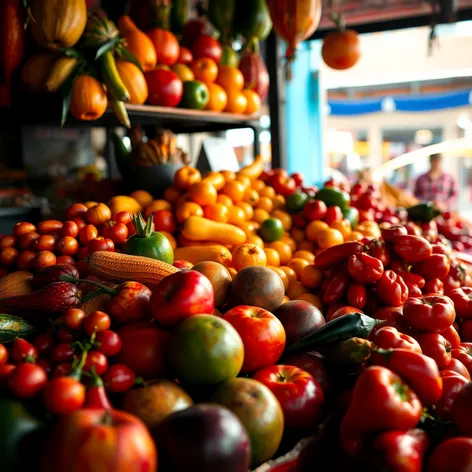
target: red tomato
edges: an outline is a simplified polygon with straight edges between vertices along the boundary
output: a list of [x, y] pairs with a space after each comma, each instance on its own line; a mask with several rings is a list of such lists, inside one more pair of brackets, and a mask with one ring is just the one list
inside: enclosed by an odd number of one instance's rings
[[118, 333], [122, 342], [122, 347], [117, 357], [117, 362], [125, 365], [132, 369], [135, 374], [146, 378], [150, 378], [162, 376], [165, 372], [166, 360], [166, 350], [169, 337], [169, 333], [159, 329], [153, 322], [139, 322], [129, 324], [123, 327]]
[[434, 254], [434, 253], [422, 261], [415, 264], [412, 269], [416, 273], [422, 275], [426, 279], [431, 279], [436, 278], [441, 279], [445, 278], [448, 274], [450, 269], [450, 265], [448, 256], [441, 254]]
[[384, 271], [383, 263], [379, 259], [372, 257], [365, 253], [357, 254], [353, 254], [349, 259], [348, 264], [348, 272], [353, 279], [360, 283], [366, 284], [373, 283], [380, 279]]
[[452, 290], [449, 292], [449, 296], [453, 301], [457, 316], [463, 318], [472, 318], [472, 287], [461, 287]]
[[453, 325], [450, 326], [450, 327], [440, 333], [451, 345], [452, 349], [456, 349], [460, 346], [461, 340], [457, 331]]
[[97, 237], [88, 243], [87, 250], [88, 248], [88, 253], [90, 254], [94, 252], [105, 251], [114, 252], [114, 244], [112, 240], [107, 238], [108, 239], [106, 239], [102, 237]]
[[52, 235], [42, 235], [35, 239], [32, 246], [32, 247], [36, 252], [47, 251], [53, 251], [55, 247], [56, 241], [56, 237]]
[[7, 386], [8, 379], [12, 373], [16, 368], [16, 366], [12, 364], [4, 364], [0, 365], [0, 390], [6, 388]]
[[424, 354], [434, 359], [440, 369], [447, 366], [452, 358], [451, 353], [451, 345], [444, 337], [437, 333], [420, 333], [413, 336], [418, 342], [420, 345]]
[[400, 225], [394, 225], [387, 228], [382, 228], [381, 233], [382, 239], [386, 242], [393, 242], [393, 241], [397, 236], [402, 235], [406, 235], [408, 234], [407, 230], [404, 226]]
[[82, 328], [83, 322], [87, 315], [84, 311], [78, 308], [71, 308], [66, 311], [63, 316], [64, 320], [64, 324], [68, 327], [75, 330], [79, 330]]
[[64, 363], [57, 365], [54, 369], [52, 373], [52, 378], [56, 378], [60, 377], [69, 376], [72, 372], [73, 368], [72, 363], [68, 362], [69, 363]]
[[455, 312], [453, 302], [448, 297], [431, 295], [420, 298], [410, 298], [404, 303], [403, 310], [403, 314], [411, 326], [418, 331], [423, 331], [442, 332], [451, 326], [455, 319]]
[[47, 383], [47, 375], [44, 369], [38, 365], [29, 363], [25, 363], [17, 366], [15, 370], [10, 375], [8, 378], [8, 387], [11, 393], [17, 397], [22, 399], [31, 398], [37, 395]]
[[425, 294], [436, 294], [443, 295], [444, 293], [444, 283], [440, 280], [437, 278], [433, 278], [426, 281], [425, 285], [422, 289], [422, 293]]
[[440, 373], [443, 383], [443, 391], [440, 400], [435, 405], [435, 413], [443, 419], [447, 420], [451, 418], [451, 412], [455, 399], [460, 391], [461, 391], [468, 382], [466, 378], [456, 372], [448, 370], [445, 370]]
[[58, 240], [56, 244], [56, 248], [60, 255], [65, 255], [70, 256], [74, 255], [78, 252], [79, 248], [78, 241], [74, 237], [70, 236], [65, 236]]
[[421, 348], [417, 341], [412, 337], [406, 334], [399, 332], [396, 328], [389, 326], [385, 326], [375, 331], [369, 338], [377, 347], [384, 349], [404, 349], [413, 351], [421, 354], [422, 352]]
[[125, 243], [128, 237], [128, 229], [126, 224], [120, 222], [110, 221], [104, 225], [101, 229], [101, 234], [104, 238], [109, 239], [115, 244], [121, 244]]
[[193, 60], [193, 56], [190, 50], [183, 46], [180, 47], [180, 52], [179, 57], [177, 61], [177, 63], [184, 64], [190, 64]]
[[93, 225], [88, 225], [84, 227], [79, 231], [79, 236], [80, 242], [84, 245], [88, 245], [88, 243], [98, 237], [98, 229]]
[[19, 270], [23, 270], [28, 271], [32, 270], [34, 267], [34, 260], [36, 256], [36, 252], [29, 250], [25, 250], [19, 254], [16, 260], [16, 265]]
[[324, 395], [320, 386], [313, 376], [307, 372], [295, 366], [287, 365], [275, 365], [263, 368], [259, 370], [253, 375], [253, 379], [257, 380], [267, 386], [279, 401], [284, 415], [285, 425], [290, 428], [313, 428], [319, 422], [324, 401]]
[[66, 216], [68, 220], [71, 220], [78, 217], [79, 218], [84, 217], [87, 212], [88, 208], [84, 205], [80, 203], [74, 203], [67, 208], [66, 212]]
[[27, 341], [20, 338], [16, 338], [13, 343], [10, 354], [10, 361], [15, 364], [27, 362], [35, 363], [38, 357], [38, 353], [35, 347]]
[[328, 208], [324, 219], [327, 224], [330, 225], [337, 221], [342, 221], [344, 217], [340, 208], [340, 207], [336, 206], [332, 206]]
[[274, 189], [276, 193], [280, 194], [286, 197], [292, 194], [296, 189], [296, 184], [294, 179], [279, 174], [275, 174], [271, 179], [271, 185]]
[[56, 259], [56, 263], [58, 264], [62, 264], [75, 265], [75, 261], [70, 256], [62, 255], [63, 256], [58, 256]]
[[20, 249], [25, 250], [29, 250], [33, 248], [34, 241], [39, 238], [39, 234], [35, 232], [30, 232], [21, 236], [18, 241], [18, 245]]
[[389, 264], [390, 260], [390, 255], [386, 245], [384, 241], [373, 239], [366, 244], [365, 251], [372, 257], [379, 259], [385, 267]]
[[173, 33], [164, 29], [158, 28], [154, 28], [147, 32], [147, 33], [153, 44], [156, 51], [157, 61], [158, 64], [167, 65], [172, 65], [176, 63], [179, 56], [179, 44], [177, 39]]
[[[363, 314], [362, 310], [356, 307], [352, 306], [345, 306], [341, 303], [342, 304], [335, 304], [330, 306], [333, 308], [327, 312], [326, 317], [327, 321], [331, 321], [332, 320], [348, 314], [356, 313], [360, 313]], [[334, 310], [335, 311], [331, 313], [332, 309]]]
[[[468, 435], [472, 435], [472, 427], [470, 422], [472, 411], [472, 382], [470, 382], [463, 387], [457, 395], [454, 402], [452, 409], [452, 415], [453, 419], [460, 430], [464, 433]], [[472, 462], [472, 455], [471, 460]]]
[[220, 62], [222, 55], [222, 48], [220, 44], [216, 39], [209, 35], [201, 34], [192, 45], [192, 51], [194, 59], [205, 58], [209, 58], [214, 60], [217, 64]]
[[280, 358], [285, 347], [286, 341], [285, 331], [281, 322], [271, 313], [261, 308], [249, 306], [239, 306], [229, 310], [224, 314], [223, 318], [231, 324], [240, 335], [244, 345], [244, 361], [241, 372], [248, 373], [256, 371], [256, 370], [276, 363]]
[[153, 217], [153, 221], [155, 226], [156, 231], [166, 231], [170, 233], [175, 232], [176, 228], [176, 221], [174, 216], [172, 212], [168, 210], [160, 210], [155, 212]]
[[129, 212], [125, 211], [121, 211], [114, 215], [113, 220], [114, 218], [114, 221], [128, 225], [131, 221], [131, 215]]
[[96, 344], [97, 344], [96, 349], [104, 354], [108, 357], [112, 357], [117, 355], [120, 351], [122, 346], [122, 342], [120, 337], [116, 332], [109, 330], [105, 330], [97, 333], [95, 340]]
[[62, 228], [63, 224], [61, 221], [55, 220], [46, 220], [39, 223], [37, 228], [39, 234], [44, 235], [49, 234], [53, 234], [59, 232]]
[[18, 238], [22, 236], [31, 232], [35, 232], [36, 231], [36, 227], [31, 223], [27, 222], [17, 222], [13, 228], [13, 235]]
[[69, 236], [73, 238], [77, 237], [79, 232], [79, 228], [76, 222], [70, 220], [65, 222], [61, 230], [61, 234], [64, 236]]
[[378, 297], [386, 304], [393, 306], [402, 306], [408, 298], [408, 289], [401, 276], [390, 270], [388, 270], [383, 273], [382, 277], [376, 283]]
[[472, 465], [472, 438], [466, 437], [456, 437], [440, 443], [433, 451], [429, 459], [426, 471], [429, 472], [468, 472]]
[[440, 370], [447, 370], [455, 372], [461, 375], [467, 379], [469, 382], [471, 379], [469, 372], [462, 362], [452, 357], [450, 363], [444, 368]]
[[333, 69], [340, 70], [345, 70], [354, 66], [358, 61], [361, 55], [361, 51], [360, 40], [357, 33], [354, 30], [346, 29], [347, 30], [331, 32], [324, 36], [322, 48], [322, 56], [325, 63]]
[[75, 351], [71, 345], [67, 343], [63, 342], [56, 345], [52, 350], [49, 356], [49, 358], [53, 363], [58, 364], [69, 362], [72, 362], [75, 356]]
[[367, 300], [367, 291], [365, 285], [361, 284], [357, 282], [351, 281], [348, 286], [346, 296], [348, 303], [353, 306], [359, 309], [363, 309], [366, 304]]
[[169, 70], [161, 69], [154, 69], [145, 73], [146, 80], [148, 87], [148, 101], [151, 105], [172, 107], [176, 107], [181, 101], [183, 94], [183, 83], [175, 73]]
[[108, 314], [101, 311], [94, 311], [85, 318], [83, 322], [83, 328], [86, 334], [90, 337], [94, 332], [98, 332], [108, 330], [110, 326], [111, 322], [110, 318]]
[[48, 412], [56, 414], [68, 415], [81, 408], [85, 401], [85, 394], [86, 390], [84, 385], [80, 382], [72, 377], [63, 376], [52, 379], [49, 383], [47, 383], [43, 391], [43, 403]]
[[452, 349], [451, 353], [453, 358], [458, 359], [467, 369], [472, 376], [472, 343], [462, 342], [459, 347]]
[[44, 356], [48, 355], [54, 345], [54, 339], [51, 335], [47, 333], [43, 333], [38, 336], [35, 340], [33, 344], [37, 351], [39, 355], [40, 356]]
[[393, 242], [393, 248], [397, 255], [407, 262], [412, 263], [420, 262], [428, 258], [432, 255], [432, 248], [430, 243], [425, 239], [423, 237], [411, 235], [398, 235]]
[[154, 318], [160, 326], [166, 329], [175, 327], [178, 323], [187, 318], [196, 314], [213, 313], [214, 307], [214, 295], [213, 288], [208, 278], [199, 272], [192, 270], [178, 272], [165, 277], [154, 289], [149, 303], [149, 307]]
[[103, 379], [106, 389], [111, 392], [118, 393], [123, 393], [131, 389], [134, 385], [136, 380], [136, 376], [132, 370], [128, 366], [120, 364], [113, 364], [108, 370], [103, 377]]
[[84, 367], [84, 371], [89, 372], [94, 368], [95, 373], [99, 376], [101, 376], [107, 371], [108, 367], [108, 362], [106, 356], [102, 352], [98, 351], [94, 351], [92, 350], [87, 353], [86, 361]]
[[311, 352], [305, 353], [298, 355], [289, 355], [285, 360], [286, 365], [292, 365], [298, 367], [312, 375], [314, 377], [321, 387], [323, 392], [327, 392], [330, 390], [332, 382], [332, 377], [328, 360], [320, 352], [313, 351]]
[[8, 351], [5, 346], [6, 345], [0, 344], [0, 365], [3, 365], [7, 363], [8, 359], [9, 356]]

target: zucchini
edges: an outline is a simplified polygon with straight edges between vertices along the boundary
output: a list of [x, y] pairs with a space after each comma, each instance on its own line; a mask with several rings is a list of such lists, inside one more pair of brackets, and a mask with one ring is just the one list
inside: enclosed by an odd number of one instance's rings
[[285, 350], [284, 354], [292, 354], [303, 353], [312, 351], [347, 340], [354, 337], [361, 338], [366, 338], [377, 324], [381, 323], [385, 320], [377, 320], [363, 314], [357, 313], [352, 313], [335, 319], [329, 322], [309, 335], [302, 338], [291, 345]]
[[0, 343], [6, 343], [11, 342], [18, 337], [23, 338], [27, 338], [32, 336], [35, 332], [35, 328], [28, 322], [21, 318], [12, 315], [6, 314], [0, 314]]
[[427, 202], [418, 204], [407, 209], [409, 219], [415, 221], [415, 222], [428, 223], [441, 214], [441, 212], [436, 206], [433, 202]]

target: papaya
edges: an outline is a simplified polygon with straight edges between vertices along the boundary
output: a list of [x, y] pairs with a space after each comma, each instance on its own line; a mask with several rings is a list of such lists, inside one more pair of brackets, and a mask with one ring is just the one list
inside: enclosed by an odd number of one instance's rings
[[208, 5], [207, 14], [208, 18], [213, 25], [221, 34], [221, 42], [224, 44], [228, 44], [234, 36], [234, 25], [237, 0], [209, 0]]
[[234, 32], [243, 36], [249, 41], [254, 40], [264, 40], [268, 35], [272, 28], [272, 23], [268, 7], [266, 0], [238, 0], [236, 10]]
[[184, 27], [188, 20], [189, 10], [189, 0], [172, 0], [171, 19], [171, 29], [174, 34], [179, 35], [183, 32]]

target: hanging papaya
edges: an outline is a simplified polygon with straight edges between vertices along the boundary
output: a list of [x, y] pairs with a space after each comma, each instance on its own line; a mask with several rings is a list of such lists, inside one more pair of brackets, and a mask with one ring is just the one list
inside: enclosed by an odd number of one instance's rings
[[83, 44], [88, 47], [100, 47], [109, 41], [119, 37], [119, 31], [114, 22], [108, 19], [106, 13], [102, 10], [97, 8], [89, 11], [83, 37]]
[[29, 29], [34, 40], [43, 47], [52, 50], [58, 50], [64, 48], [70, 48], [76, 44], [84, 31], [87, 20], [87, 9], [85, 0], [29, 0], [29, 6], [33, 20], [29, 24]]
[[189, 0], [172, 0], [172, 5], [170, 22], [171, 24], [171, 29], [176, 35], [180, 35], [182, 32], [184, 27], [188, 20], [189, 10]]
[[269, 87], [269, 75], [265, 64], [259, 54], [255, 52], [247, 51], [242, 57], [239, 64], [239, 68], [243, 75], [244, 79], [245, 88], [253, 90], [258, 94], [261, 99], [261, 101], [265, 99], [268, 93]]
[[74, 81], [72, 91], [70, 106], [70, 112], [76, 119], [86, 121], [96, 120], [104, 114], [107, 106], [107, 97], [104, 89], [101, 83], [93, 77], [88, 75], [79, 75]]
[[235, 15], [235, 33], [240, 34], [249, 41], [254, 41], [264, 40], [268, 35], [273, 27], [266, 0], [238, 0]]
[[145, 72], [154, 68], [157, 61], [156, 51], [152, 42], [148, 36], [136, 26], [129, 16], [125, 15], [118, 20], [118, 24], [121, 35], [126, 39], [126, 47], [136, 58], [141, 65], [144, 72]]
[[220, 39], [223, 44], [229, 44], [234, 36], [234, 25], [237, 0], [208, 0], [207, 14], [208, 18], [212, 24], [221, 35]]
[[275, 32], [283, 39], [287, 42], [286, 57], [286, 74], [289, 80], [291, 76], [290, 71], [290, 64], [295, 59], [296, 49], [299, 43], [311, 36], [318, 26], [321, 18], [322, 0], [268, 0], [270, 14]]
[[32, 92], [40, 92], [46, 90], [46, 84], [50, 72], [58, 58], [57, 54], [48, 51], [45, 51], [34, 54], [29, 59], [23, 66], [21, 72], [21, 82], [23, 83], [26, 90]]
[[118, 73], [130, 95], [129, 103], [136, 104], [142, 104], [146, 101], [148, 94], [148, 87], [144, 75], [137, 66], [130, 62], [120, 60], [116, 62]]

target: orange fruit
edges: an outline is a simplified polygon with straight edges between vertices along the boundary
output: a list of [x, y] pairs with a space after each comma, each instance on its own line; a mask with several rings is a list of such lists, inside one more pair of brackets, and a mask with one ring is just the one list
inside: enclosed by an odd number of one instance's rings
[[285, 198], [281, 195], [276, 195], [272, 198], [274, 210], [275, 209], [283, 209], [285, 206], [286, 202]]
[[285, 294], [282, 300], [282, 304], [286, 303], [290, 301], [290, 298], [287, 296]]
[[256, 225], [258, 224], [255, 222], [249, 221], [245, 221], [237, 224], [238, 227], [240, 228], [245, 232], [247, 236], [254, 234], [256, 234], [258, 228]]
[[299, 278], [302, 283], [307, 287], [311, 289], [315, 289], [320, 286], [323, 279], [323, 272], [319, 269], [317, 269], [313, 264], [309, 264], [303, 268], [300, 274]]
[[259, 193], [265, 188], [265, 184], [263, 180], [259, 179], [256, 179], [251, 181], [251, 187]]
[[208, 172], [204, 177], [202, 181], [207, 182], [214, 186], [214, 188], [218, 191], [219, 191], [223, 188], [225, 184], [225, 180], [223, 175], [219, 172]]
[[263, 249], [257, 245], [251, 244], [243, 244], [236, 247], [232, 254], [232, 264], [234, 268], [238, 271], [246, 267], [251, 266], [267, 266], [267, 258], [265, 253]]
[[308, 290], [301, 282], [297, 281], [293, 281], [289, 283], [289, 286], [286, 292], [286, 295], [292, 300], [296, 299], [301, 295], [308, 292]]
[[318, 236], [317, 240], [318, 244], [321, 249], [326, 249], [343, 243], [344, 241], [343, 236], [339, 230], [328, 228], [330, 229], [321, 230]]
[[297, 297], [297, 300], [303, 300], [308, 302], [312, 304], [317, 307], [320, 311], [323, 311], [323, 304], [321, 299], [319, 296], [309, 293], [303, 293]]
[[254, 207], [257, 203], [259, 199], [259, 195], [256, 190], [255, 190], [251, 188], [247, 188], [245, 192], [243, 197], [243, 201], [248, 203]]
[[237, 273], [236, 269], [233, 268], [233, 267], [229, 267], [227, 268], [233, 280], [234, 278], [235, 277]]
[[280, 266], [280, 269], [284, 272], [286, 276], [288, 281], [288, 285], [289, 285], [294, 282], [297, 281], [297, 277], [295, 272], [294, 271], [294, 270], [289, 267], [285, 266]]
[[196, 80], [200, 80], [206, 84], [211, 84], [215, 81], [219, 73], [218, 67], [216, 63], [213, 59], [204, 57], [194, 60], [191, 64], [191, 69], [194, 74]]
[[281, 240], [289, 245], [293, 253], [297, 248], [296, 242], [290, 237], [289, 233], [284, 233], [282, 236]]
[[214, 204], [205, 206], [203, 209], [204, 213], [204, 217], [209, 219], [215, 221], [226, 223], [228, 222], [229, 214], [229, 210], [226, 206], [221, 203], [216, 203]]
[[257, 209], [261, 209], [265, 210], [270, 213], [273, 209], [273, 205], [272, 200], [268, 197], [261, 197], [257, 202], [255, 206]]
[[307, 260], [300, 258], [293, 258], [288, 262], [287, 266], [293, 269], [297, 275], [297, 279], [300, 279], [300, 276], [303, 269], [310, 264]]
[[254, 213], [253, 220], [260, 224], [262, 223], [270, 217], [269, 213], [265, 210], [260, 208], [258, 208], [254, 210]]
[[218, 194], [217, 199], [217, 203], [221, 203], [226, 206], [229, 207], [230, 207], [234, 204], [233, 203], [230, 197], [224, 194]]
[[345, 239], [347, 241], [358, 241], [362, 240], [364, 236], [360, 232], [356, 231], [352, 231]]
[[280, 264], [280, 257], [278, 253], [275, 249], [271, 248], [264, 248], [264, 252], [266, 253], [267, 263], [267, 265], [278, 267]]
[[244, 76], [238, 68], [234, 67], [222, 66], [220, 64], [218, 71], [216, 82], [219, 85], [228, 92], [231, 91], [235, 91], [239, 93], [244, 97], [247, 103], [247, 98], [241, 91], [244, 85]]
[[274, 198], [276, 194], [274, 189], [270, 186], [265, 186], [259, 193], [261, 198], [262, 197]]
[[249, 115], [249, 114], [253, 114], [259, 112], [261, 108], [261, 100], [259, 96], [254, 90], [246, 89], [242, 91], [247, 100], [247, 107], [245, 113]]
[[175, 250], [177, 246], [177, 242], [174, 236], [170, 233], [166, 231], [158, 231], [167, 238], [170, 243], [171, 247]]
[[246, 221], [246, 215], [243, 209], [237, 206], [231, 206], [230, 208], [229, 206], [228, 223], [229, 223], [237, 225]]
[[236, 175], [233, 171], [225, 170], [223, 171], [221, 171], [221, 173], [224, 177], [226, 182], [234, 181], [236, 179]]
[[195, 77], [194, 73], [188, 65], [179, 63], [172, 66], [172, 71], [176, 73], [179, 78], [182, 82], [190, 81], [194, 81]]
[[238, 181], [242, 183], [245, 189], [246, 190], [250, 188], [251, 188], [251, 182], [250, 178], [244, 175], [236, 174], [236, 181]]
[[208, 102], [205, 108], [207, 110], [216, 112], [220, 112], [224, 110], [227, 104], [227, 95], [224, 89], [220, 85], [212, 83], [208, 83], [207, 86], [209, 91], [210, 97]]
[[305, 234], [304, 230], [294, 227], [293, 226], [290, 233], [293, 240], [297, 242], [297, 244], [305, 239]]
[[305, 230], [306, 236], [308, 240], [313, 242], [317, 242], [318, 238], [318, 236], [321, 232], [322, 231], [329, 229], [329, 228], [328, 224], [322, 221], [318, 220], [315, 220], [310, 222], [307, 226]]
[[253, 244], [261, 248], [264, 248], [264, 243], [262, 239], [258, 236], [255, 234], [249, 234], [247, 237], [247, 243]]
[[201, 181], [201, 176], [200, 172], [196, 169], [190, 166], [184, 166], [177, 170], [174, 176], [174, 185], [177, 189], [184, 190], [188, 190], [190, 186], [194, 183]]
[[235, 205], [241, 208], [242, 208], [246, 215], [246, 219], [249, 221], [253, 218], [254, 212], [254, 210], [250, 203], [249, 203], [245, 201], [240, 201]]
[[229, 181], [231, 182], [226, 182], [222, 190], [222, 193], [226, 194], [232, 199], [233, 203], [236, 203], [243, 200], [245, 189], [242, 183], [237, 181]]
[[266, 245], [269, 247], [275, 249], [278, 253], [280, 257], [280, 261], [282, 265], [286, 265], [290, 260], [292, 256], [292, 250], [289, 245], [285, 242], [281, 241], [275, 241]]
[[143, 207], [145, 207], [150, 204], [153, 200], [153, 199], [152, 195], [148, 192], [144, 190], [139, 190], [132, 192], [129, 196], [133, 198]]
[[172, 210], [172, 208], [171, 204], [167, 201], [158, 199], [159, 200], [153, 200], [150, 204], [146, 206], [144, 213], [144, 215], [146, 218], [150, 216], [152, 214], [162, 210]]
[[164, 199], [169, 202], [173, 203], [180, 197], [181, 193], [178, 189], [173, 186], [168, 186], [164, 192]]
[[310, 241], [305, 240], [298, 243], [297, 244], [297, 250], [305, 250], [314, 253], [316, 249], [316, 247], [314, 243]]
[[292, 257], [295, 258], [299, 258], [307, 260], [310, 264], [313, 264], [315, 259], [315, 257], [313, 253], [309, 251], [303, 250], [298, 250], [294, 252]]
[[247, 100], [245, 96], [242, 92], [235, 90], [227, 90], [227, 104], [224, 110], [226, 112], [238, 114], [242, 114], [245, 112], [247, 105]]
[[207, 182], [202, 181], [196, 183], [192, 185], [189, 190], [189, 195], [192, 201], [202, 206], [209, 205], [216, 203], [217, 196], [217, 192], [213, 185]]
[[280, 267], [273, 266], [269, 266], [269, 268], [279, 275], [279, 276], [282, 280], [284, 284], [285, 290], [288, 288], [289, 282], [287, 275]]
[[348, 220], [343, 220], [341, 221], [336, 221], [331, 224], [331, 228], [339, 230], [345, 239], [352, 232], [351, 227], [351, 226]]
[[280, 210], [274, 210], [271, 214], [272, 217], [277, 218], [282, 222], [283, 227], [285, 231], [289, 231], [291, 229], [292, 225], [292, 220], [291, 215], [284, 211]]
[[204, 212], [201, 206], [194, 202], [184, 202], [181, 206], [177, 207], [175, 214], [176, 218], [179, 223], [183, 223], [186, 219], [193, 215], [203, 217]]

